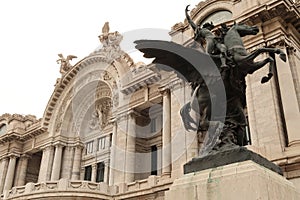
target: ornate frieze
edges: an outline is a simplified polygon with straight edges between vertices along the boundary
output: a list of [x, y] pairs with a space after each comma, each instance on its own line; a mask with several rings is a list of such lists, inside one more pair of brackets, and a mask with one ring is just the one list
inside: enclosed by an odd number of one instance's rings
[[127, 77], [123, 79], [124, 85], [124, 86], [121, 90], [121, 92], [127, 95], [131, 94], [136, 91], [148, 85], [150, 85], [156, 83], [161, 79], [161, 75], [148, 68], [152, 66], [149, 66], [145, 65], [145, 64], [138, 63], [135, 65], [136, 66], [131, 68], [131, 73], [127, 74]]

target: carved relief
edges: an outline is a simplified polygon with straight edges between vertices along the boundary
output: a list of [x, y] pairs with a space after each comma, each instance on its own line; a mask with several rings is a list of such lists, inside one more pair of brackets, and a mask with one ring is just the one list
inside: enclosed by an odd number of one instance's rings
[[92, 131], [93, 130], [100, 128], [102, 129], [108, 124], [108, 120], [111, 116], [111, 112], [112, 104], [111, 99], [104, 98], [106, 99], [99, 101], [95, 107], [95, 111], [93, 111], [91, 118], [91, 119], [89, 122], [89, 127]]
[[103, 79], [107, 81], [112, 79], [111, 75], [106, 71], [105, 71], [103, 75]]
[[66, 112], [66, 110], [68, 103], [73, 97], [73, 89], [71, 88], [68, 92], [65, 97], [61, 102], [59, 105], [61, 105], [61, 107], [59, 109], [58, 115], [55, 122], [55, 132], [59, 132], [60, 129], [62, 125], [64, 113]]

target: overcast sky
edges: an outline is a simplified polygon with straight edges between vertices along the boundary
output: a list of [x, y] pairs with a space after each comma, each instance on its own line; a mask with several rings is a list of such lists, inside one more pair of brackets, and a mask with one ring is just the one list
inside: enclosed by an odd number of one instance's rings
[[76, 55], [78, 58], [70, 63], [74, 64], [89, 54], [100, 45], [100, 43], [97, 36], [101, 34], [101, 30], [103, 25], [106, 21], [110, 21], [110, 31], [117, 31], [124, 33], [146, 28], [162, 29], [169, 30], [176, 23], [184, 20], [184, 10], [186, 5], [191, 4], [191, 9], [201, 0], [186, 0], [182, 1], [162, 0], [129, 0], [125, 1], [119, 0], [102, 1], [98, 0], [27, 0], [2, 0], [0, 3], [0, 18], [1, 22], [0, 43], [1, 68], [0, 89], [1, 93], [0, 100], [0, 115], [6, 113], [31, 114], [35, 115], [39, 118], [42, 117], [48, 101], [53, 92], [56, 79], [60, 77], [59, 69], [60, 67], [56, 62], [59, 53]]

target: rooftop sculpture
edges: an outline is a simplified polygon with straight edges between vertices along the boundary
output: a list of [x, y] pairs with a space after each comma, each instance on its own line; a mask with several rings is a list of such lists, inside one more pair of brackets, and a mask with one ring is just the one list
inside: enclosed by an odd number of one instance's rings
[[211, 31], [214, 27], [212, 23], [205, 24], [201, 27], [193, 22], [188, 13], [188, 5], [185, 11], [187, 19], [194, 31], [194, 42], [198, 42], [201, 40], [206, 40], [206, 52], [201, 52], [195, 49], [187, 47], [171, 42], [155, 40], [141, 40], [135, 41], [137, 49], [144, 53], [144, 57], [149, 58], [155, 58], [153, 62], [161, 69], [169, 71], [175, 71], [183, 77], [189, 82], [192, 88], [192, 99], [181, 110], [182, 121], [187, 130], [193, 130], [199, 133], [205, 132], [206, 136], [199, 154], [203, 156], [210, 153], [223, 150], [246, 145], [245, 127], [246, 123], [244, 111], [246, 104], [246, 100], [245, 91], [246, 87], [245, 80], [246, 76], [269, 64], [269, 73], [261, 79], [261, 83], [266, 83], [272, 78], [274, 69], [274, 59], [270, 56], [260, 61], [253, 60], [263, 53], [278, 54], [283, 61], [286, 61], [286, 56], [284, 52], [276, 48], [260, 48], [249, 54], [246, 50], [242, 38], [248, 35], [256, 35], [259, 31], [258, 27], [234, 22], [231, 26], [224, 24], [219, 29], [220, 35], [216, 35]]
[[59, 58], [60, 57], [56, 62], [61, 65], [60, 68], [60, 72], [63, 76], [70, 68], [71, 70], [72, 66], [70, 63], [71, 60], [75, 58], [77, 58], [77, 56], [72, 55], [68, 55], [66, 59], [63, 55], [64, 54], [58, 54]]

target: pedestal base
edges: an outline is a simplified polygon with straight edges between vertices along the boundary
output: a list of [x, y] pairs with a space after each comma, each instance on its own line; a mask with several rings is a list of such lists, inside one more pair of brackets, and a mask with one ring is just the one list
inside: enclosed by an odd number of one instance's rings
[[174, 181], [169, 191], [166, 191], [165, 196], [165, 200], [181, 200], [185, 199], [190, 200], [198, 199], [205, 200], [239, 200], [241, 199], [246, 200], [263, 199], [281, 200], [285, 199], [292, 200], [296, 200], [300, 199], [300, 195], [296, 190], [293, 184], [277, 173], [270, 170], [250, 160], [248, 161], [240, 162], [192, 173], [186, 174], [182, 177]]
[[184, 174], [201, 171], [202, 170], [214, 168], [234, 163], [242, 162], [245, 161], [250, 160], [273, 171], [282, 175], [282, 171], [280, 167], [276, 165], [260, 155], [251, 151], [244, 147], [238, 147], [237, 145], [237, 147], [211, 153], [203, 157], [195, 158], [194, 157], [191, 161], [184, 165]]

